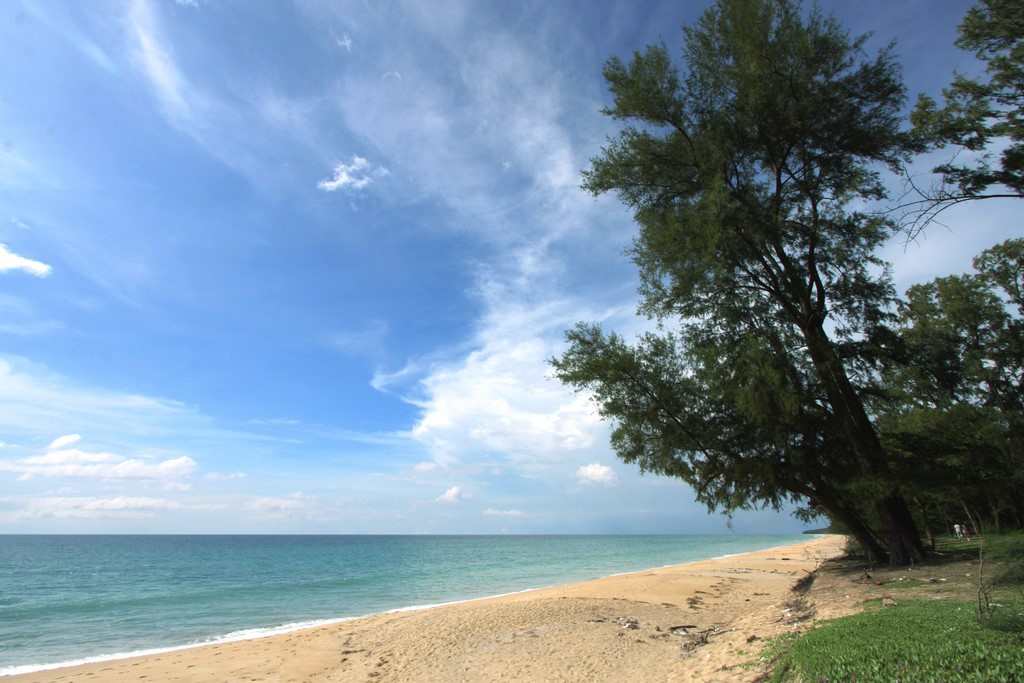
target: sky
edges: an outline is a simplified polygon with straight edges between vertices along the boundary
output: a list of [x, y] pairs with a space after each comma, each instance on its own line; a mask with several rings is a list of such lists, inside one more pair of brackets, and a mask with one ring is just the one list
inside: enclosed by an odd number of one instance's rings
[[[547, 361], [563, 348], [563, 332], [579, 320], [598, 321], [629, 336], [650, 324], [636, 317], [636, 275], [624, 252], [636, 231], [629, 214], [613, 196], [593, 197], [579, 190], [580, 173], [616, 128], [599, 110], [610, 101], [600, 73], [604, 61], [661, 40], [677, 53], [681, 26], [697, 18], [705, 2], [251, 2], [239, 0], [11, 1], [0, 12], [0, 533], [747, 533], [790, 532], [804, 528], [788, 514], [762, 511], [710, 516], [680, 481], [642, 475], [616, 459], [591, 402], [554, 381]], [[869, 50], [895, 40], [909, 91], [937, 94], [955, 69], [975, 72], [978, 65], [952, 45], [965, 1], [822, 3], [855, 33], [874, 31]], [[1021, 231], [1011, 202], [951, 210], [915, 244], [895, 240], [885, 248], [898, 287], [968, 269], [973, 254]]]

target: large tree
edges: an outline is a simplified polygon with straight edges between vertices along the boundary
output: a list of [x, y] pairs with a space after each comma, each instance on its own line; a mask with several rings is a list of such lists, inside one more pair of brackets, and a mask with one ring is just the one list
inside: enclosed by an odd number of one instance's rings
[[991, 247], [974, 260], [976, 274], [943, 277], [910, 288], [900, 308], [901, 352], [893, 355], [884, 375], [892, 397], [880, 421], [884, 442], [915, 462], [913, 487], [917, 498], [943, 521], [968, 515], [974, 525], [990, 524], [998, 530], [1005, 519], [1019, 526], [1024, 520], [1024, 319], [1024, 240], [1016, 239]]
[[958, 47], [971, 52], [985, 66], [986, 76], [978, 79], [957, 73], [950, 86], [944, 90], [942, 105], [927, 95], [920, 95], [912, 115], [916, 133], [931, 147], [951, 146], [967, 152], [933, 169], [943, 178], [940, 186], [932, 188], [918, 188], [917, 199], [902, 206], [908, 210], [905, 218], [912, 235], [917, 233], [946, 208], [963, 202], [995, 198], [1024, 198], [1024, 4], [1019, 0], [983, 0], [969, 10], [959, 28]]
[[797, 498], [843, 518], [874, 555], [908, 563], [922, 550], [918, 533], [902, 491], [903, 467], [882, 446], [871, 409], [894, 293], [876, 251], [896, 227], [885, 219], [849, 209], [852, 202], [885, 197], [877, 167], [902, 163], [916, 143], [899, 128], [904, 89], [890, 49], [867, 56], [864, 37], [852, 38], [832, 19], [789, 0], [720, 0], [685, 30], [682, 69], [677, 69], [663, 45], [650, 46], [627, 62], [612, 57], [603, 69], [614, 99], [606, 113], [625, 124], [584, 174], [584, 186], [595, 194], [613, 191], [632, 209], [640, 230], [632, 252], [641, 276], [641, 310], [670, 331], [650, 335], [634, 347], [589, 325], [569, 333], [570, 350], [554, 364], [560, 379], [594, 392], [602, 412], [617, 424], [613, 445], [624, 459], [688, 480], [709, 505], [730, 508]]

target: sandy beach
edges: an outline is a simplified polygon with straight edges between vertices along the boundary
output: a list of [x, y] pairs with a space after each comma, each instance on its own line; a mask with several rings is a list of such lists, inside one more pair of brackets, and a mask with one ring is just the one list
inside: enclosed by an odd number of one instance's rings
[[796, 581], [842, 550], [843, 536], [822, 536], [799, 544], [418, 611], [388, 613], [269, 637], [31, 673], [3, 679], [14, 682], [71, 681], [257, 681], [280, 682], [355, 681], [748, 681], [757, 679], [756, 656], [764, 640], [791, 628], [780, 615]]

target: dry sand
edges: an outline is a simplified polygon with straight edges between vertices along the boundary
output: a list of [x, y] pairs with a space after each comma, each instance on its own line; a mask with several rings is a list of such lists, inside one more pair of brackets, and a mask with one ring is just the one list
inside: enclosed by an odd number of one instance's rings
[[827, 559], [841, 553], [843, 536], [821, 536], [800, 544], [419, 611], [384, 614], [257, 639], [45, 671], [7, 678], [4, 682], [53, 681], [67, 682], [128, 681], [263, 681], [270, 682], [373, 681], [753, 681], [761, 675], [757, 657], [765, 639], [799, 627], [792, 616], [793, 584]]

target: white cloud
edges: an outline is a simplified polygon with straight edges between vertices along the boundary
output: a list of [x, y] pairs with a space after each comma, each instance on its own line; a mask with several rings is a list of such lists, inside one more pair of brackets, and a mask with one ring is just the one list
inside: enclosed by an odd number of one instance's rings
[[466, 497], [460, 486], [451, 486], [443, 493], [435, 499], [436, 502], [446, 504], [454, 504]]
[[196, 467], [196, 462], [188, 456], [181, 456], [160, 461], [138, 458], [129, 458], [105, 451], [87, 451], [67, 447], [79, 442], [82, 438], [77, 433], [59, 437], [49, 444], [45, 453], [13, 460], [0, 460], [0, 472], [9, 472], [19, 474], [21, 479], [29, 479], [36, 476], [45, 477], [77, 477], [97, 479], [137, 479], [174, 480], [184, 478], [192, 474]]
[[285, 517], [307, 512], [313, 502], [311, 498], [299, 491], [286, 497], [261, 497], [250, 500], [246, 507], [252, 511], [274, 517]]
[[151, 517], [157, 512], [181, 509], [183, 504], [166, 499], [145, 497], [118, 496], [109, 498], [85, 497], [40, 497], [29, 499], [25, 507], [14, 514], [14, 518], [77, 518], [84, 519], [107, 518], [128, 518]]
[[502, 509], [486, 508], [482, 514], [486, 516], [517, 518], [526, 517], [525, 513], [517, 509]]
[[350, 163], [338, 162], [334, 165], [332, 177], [318, 181], [317, 188], [327, 192], [331, 192], [347, 188], [354, 190], [363, 189], [373, 182], [374, 178], [383, 177], [390, 174], [388, 170], [379, 166], [375, 168], [366, 158], [357, 155], [353, 155]]
[[551, 370], [547, 361], [561, 349], [563, 331], [577, 320], [590, 318], [589, 311], [558, 302], [529, 307], [512, 300], [502, 304], [500, 291], [487, 298], [489, 309], [475, 338], [475, 349], [459, 362], [437, 365], [419, 385], [425, 397], [416, 401], [423, 412], [410, 434], [429, 449], [436, 461], [447, 465], [475, 456], [501, 455], [514, 463], [529, 467], [554, 462], [603, 444], [607, 432], [587, 395], [575, 393], [549, 377]]
[[57, 438], [52, 441], [47, 448], [50, 450], [60, 449], [76, 443], [81, 440], [81, 436], [78, 434], [67, 434], [69, 435], [64, 435]]
[[21, 479], [36, 477], [76, 477], [98, 479], [137, 479], [170, 480], [187, 477], [193, 473], [197, 465], [193, 459], [185, 455], [157, 462], [138, 458], [128, 458], [107, 452], [89, 452], [76, 449], [67, 449], [48, 452], [42, 455], [13, 460], [0, 460], [0, 472], [9, 472], [19, 474]]
[[597, 463], [594, 463], [581, 466], [576, 470], [576, 478], [583, 483], [594, 483], [606, 485], [614, 485], [617, 481], [617, 475], [610, 467]]
[[120, 456], [105, 452], [88, 452], [77, 449], [69, 449], [65, 450], [50, 450], [46, 453], [41, 455], [28, 457], [17, 462], [27, 465], [44, 465], [48, 466], [59, 465], [75, 465], [101, 463], [117, 463], [126, 460]]
[[[550, 292], [579, 291], [567, 282], [563, 249], [582, 251], [596, 264], [606, 255], [619, 261], [628, 236], [621, 228], [629, 213], [612, 200], [596, 200], [579, 189], [579, 171], [603, 139], [598, 102], [567, 100], [578, 90], [550, 71], [549, 56], [519, 37], [497, 29], [483, 38], [470, 32], [463, 13], [446, 6], [443, 18], [411, 8], [403, 16], [422, 44], [429, 41], [442, 67], [427, 64], [399, 38], [387, 66], [401, 71], [404, 83], [379, 81], [372, 73], [352, 71], [344, 73], [336, 101], [348, 128], [378, 150], [402, 181], [408, 181], [411, 195], [441, 200], [449, 209], [447, 222], [452, 230], [470, 231], [495, 249], [476, 272], [474, 295], [483, 312], [470, 339], [445, 351], [446, 358], [427, 363], [415, 358], [396, 373], [376, 372], [370, 384], [383, 392], [415, 375], [426, 374], [407, 400], [422, 409], [411, 433], [444, 466], [503, 457], [528, 469], [570, 458], [578, 463], [595, 448], [607, 453], [607, 432], [586, 396], [577, 395], [550, 378], [548, 359], [562, 351], [564, 331], [578, 321], [608, 316], [582, 302], [606, 299], [632, 314], [634, 293], [617, 282], [610, 297], [604, 281], [576, 298], [553, 297]], [[566, 122], [567, 112], [591, 111], [593, 116], [572, 117], [572, 126], [585, 130], [587, 142], [580, 146]], [[514, 169], [524, 178], [510, 185], [507, 169]]]
[[293, 418], [278, 417], [276, 418], [253, 418], [247, 421], [250, 424], [265, 426], [296, 426], [301, 424], [300, 420]]
[[414, 472], [419, 473], [425, 473], [433, 471], [438, 469], [441, 467], [438, 463], [431, 461], [424, 461], [415, 464], [412, 468]]
[[347, 52], [351, 52], [353, 43], [349, 35], [345, 32], [340, 39], [335, 35], [334, 37], [336, 44], [340, 47], [344, 48]]
[[210, 472], [205, 475], [206, 479], [214, 481], [221, 481], [236, 480], [246, 478], [248, 475], [244, 472], [235, 471], [237, 472]]
[[51, 274], [52, 270], [51, 266], [42, 262], [21, 256], [9, 250], [6, 244], [0, 243], [0, 272], [19, 270], [37, 277], [43, 278]]

